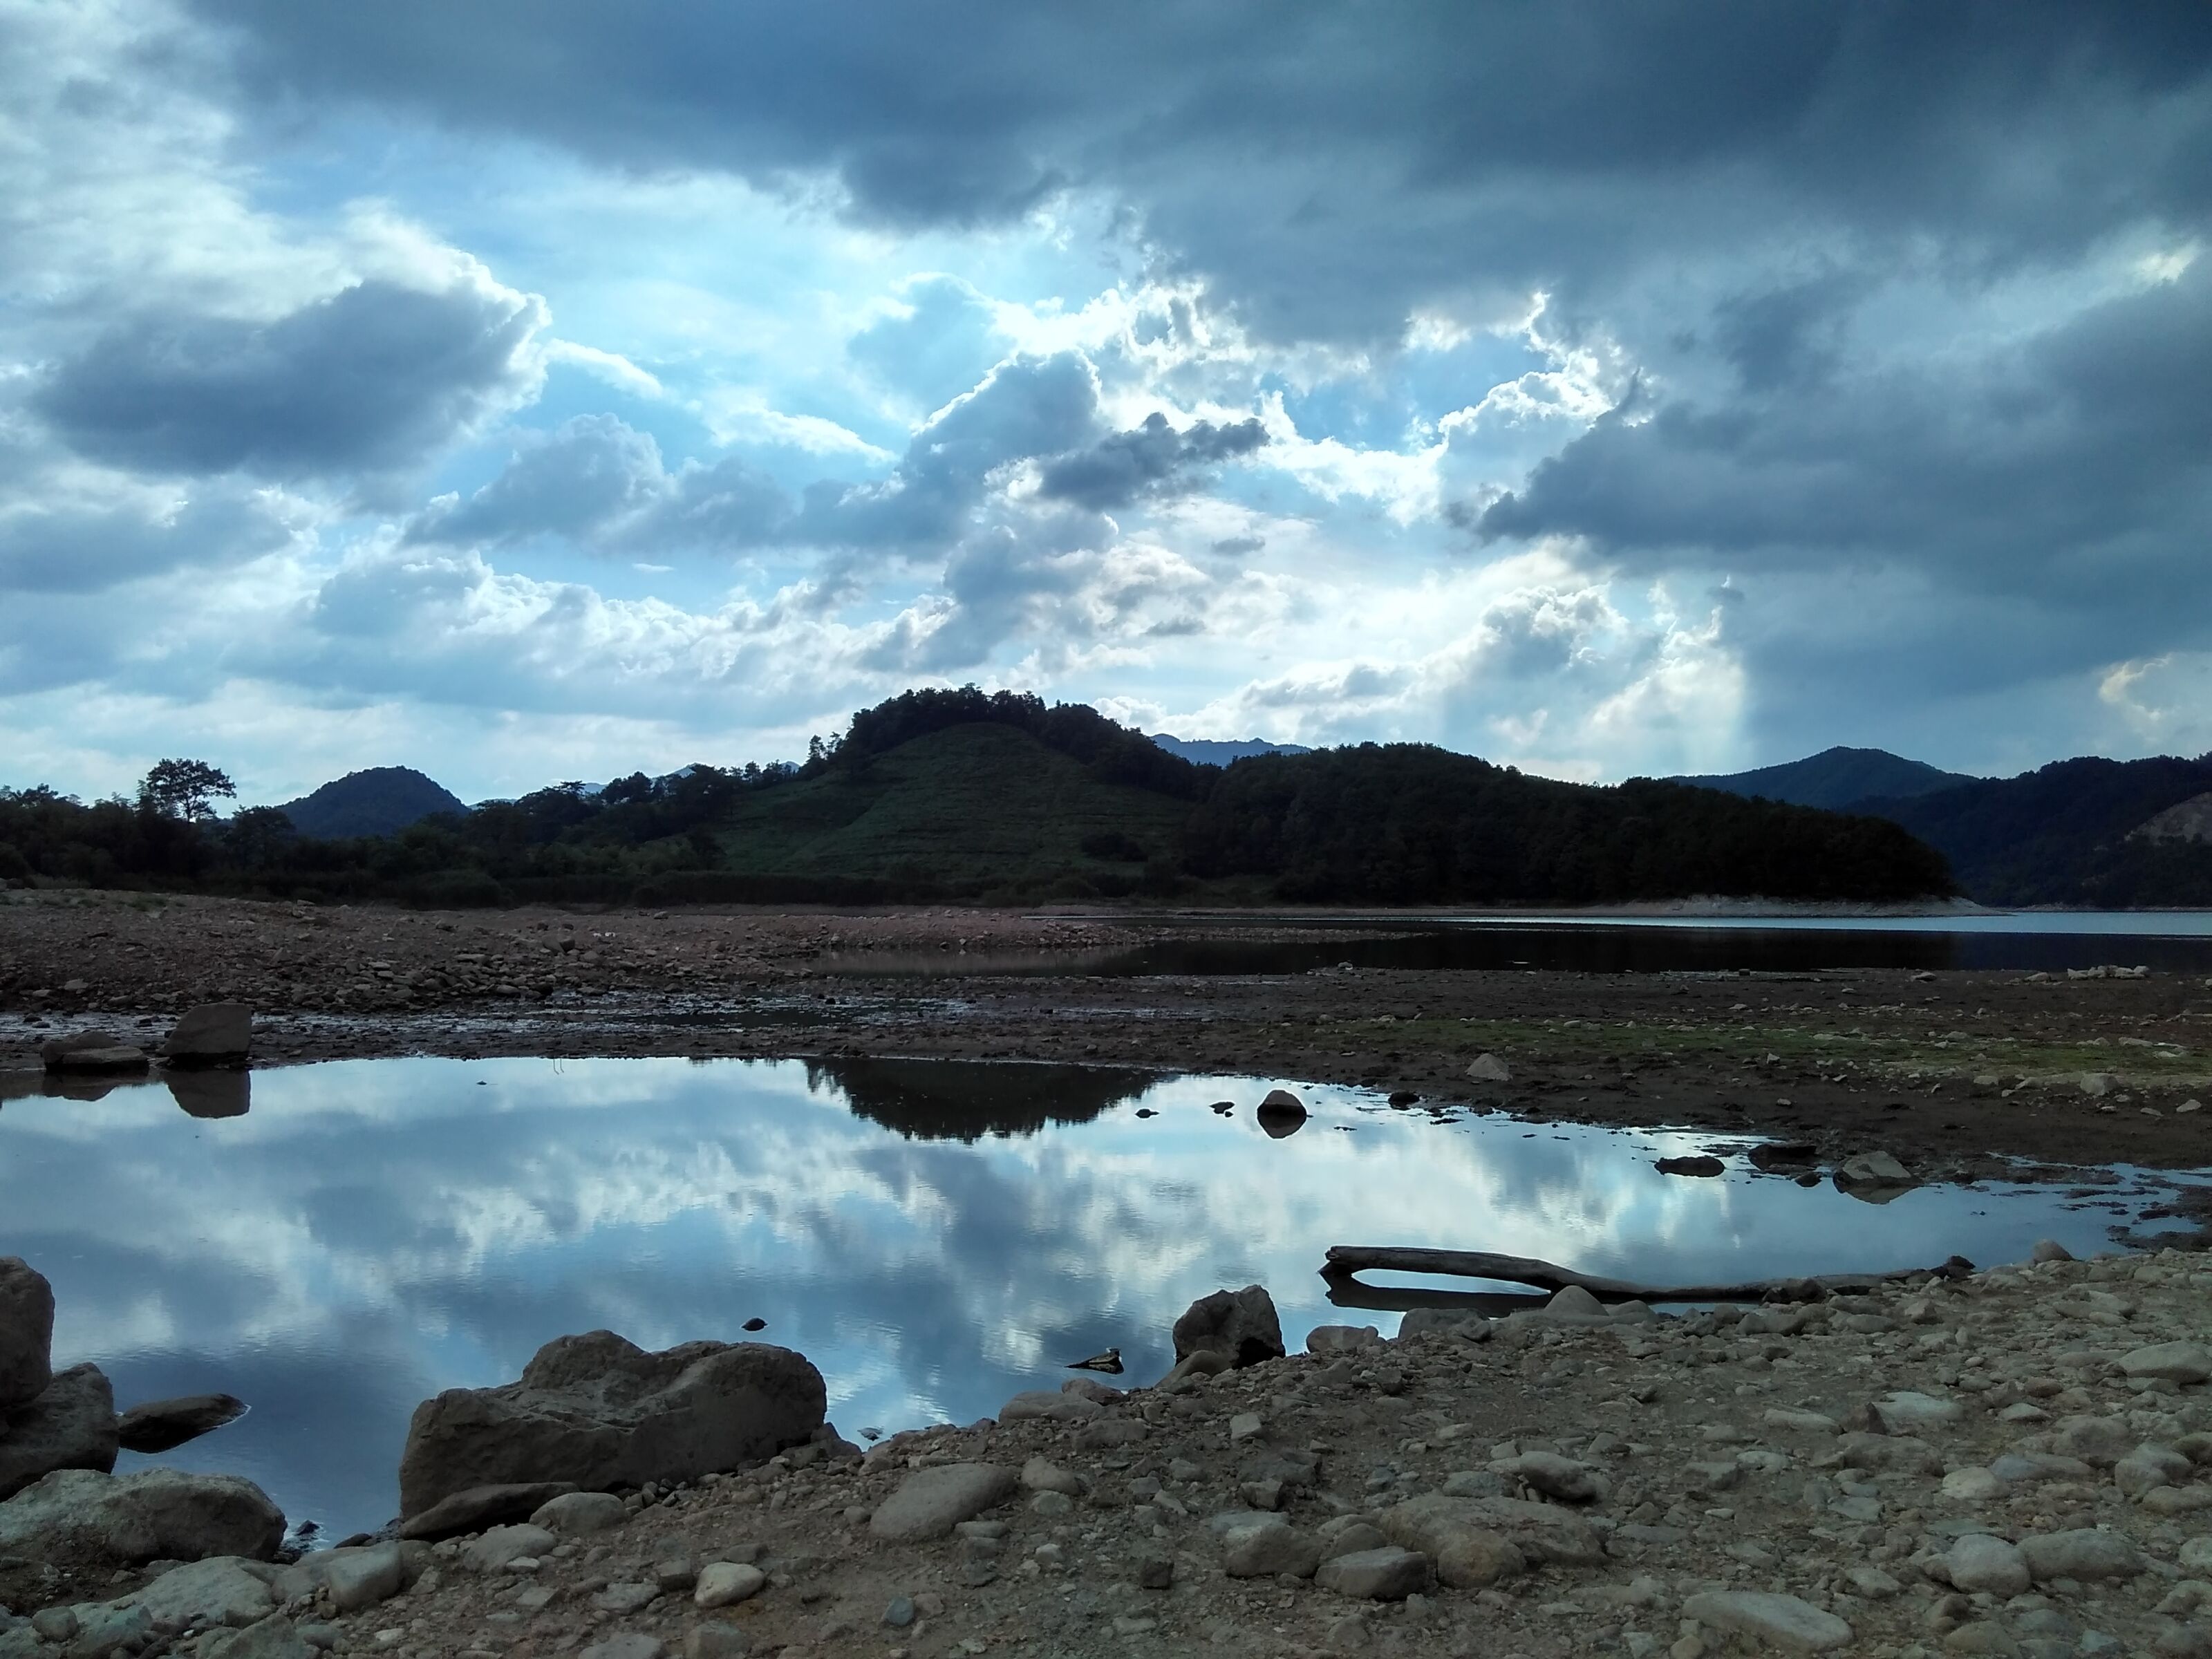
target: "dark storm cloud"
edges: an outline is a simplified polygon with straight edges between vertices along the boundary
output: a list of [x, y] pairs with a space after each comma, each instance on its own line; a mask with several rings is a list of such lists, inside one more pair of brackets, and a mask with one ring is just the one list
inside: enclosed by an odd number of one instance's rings
[[545, 316], [536, 300], [465, 283], [437, 293], [367, 280], [266, 324], [196, 314], [147, 318], [118, 326], [58, 367], [33, 398], [33, 406], [64, 441], [92, 459], [159, 473], [205, 474], [239, 471], [279, 478], [380, 471], [418, 462], [490, 409], [526, 392], [534, 378], [525, 352]]
[[1043, 466], [1039, 494], [1103, 512], [1125, 507], [1142, 497], [1194, 487], [1209, 465], [1249, 453], [1268, 442], [1267, 434], [1258, 418], [1220, 424], [1201, 420], [1178, 432], [1162, 412], [1154, 411], [1139, 428], [1111, 434], [1090, 448], [1057, 457]]
[[1715, 407], [1686, 402], [1617, 410], [1534, 472], [1526, 488], [1492, 503], [1478, 520], [1486, 538], [1581, 535], [1615, 558], [1657, 568], [1680, 554], [1709, 552], [1747, 566], [1825, 566], [1838, 557], [1907, 562], [1935, 576], [2054, 592], [2092, 585], [2109, 594], [2122, 574], [2203, 586], [2202, 531], [2212, 513], [2212, 261], [2200, 260], [2176, 280], [2095, 307], [2011, 349], [1962, 365], [1944, 360], [1840, 377], [1818, 395], [1778, 394]]
[[1169, 255], [1211, 276], [1265, 329], [1317, 337], [1395, 337], [1408, 312], [1435, 295], [1605, 289], [1666, 257], [1771, 235], [1928, 246], [1970, 268], [2070, 254], [2119, 224], [2196, 220], [2212, 199], [2212, 11], [2192, 0], [2112, 7], [2029, 3], [1776, 7], [1753, 0], [1680, 0], [1631, 7], [1582, 0], [1539, 7], [1444, 0], [1374, 11], [1327, 5], [1139, 3], [1109, 10], [970, 3], [860, 11], [848, 5], [743, 9], [658, 0], [613, 9], [582, 0], [398, 0], [377, 7], [301, 7], [284, 0], [196, 0], [202, 14], [234, 26], [245, 83], [283, 111], [348, 95], [418, 108], [458, 128], [521, 134], [627, 166], [721, 168], [761, 180], [834, 170], [864, 216], [899, 225], [988, 221], [1023, 211], [1063, 182], [1120, 193]]

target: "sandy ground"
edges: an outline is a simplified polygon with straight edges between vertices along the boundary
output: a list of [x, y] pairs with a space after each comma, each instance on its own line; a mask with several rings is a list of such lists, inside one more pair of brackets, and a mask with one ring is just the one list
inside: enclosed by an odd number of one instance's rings
[[[1104, 1062], [1167, 1071], [1355, 1084], [1431, 1103], [1470, 1103], [1542, 1120], [1685, 1126], [1807, 1143], [1829, 1158], [1881, 1148], [1926, 1176], [1990, 1175], [2011, 1158], [2059, 1167], [2121, 1162], [2172, 1170], [2212, 1168], [2212, 980], [2175, 975], [2085, 980], [2014, 972], [1589, 975], [1560, 972], [1328, 969], [1287, 975], [1106, 977], [1085, 970], [1150, 937], [1255, 936], [1252, 921], [962, 910], [428, 913], [114, 895], [15, 894], [0, 905], [0, 1097], [61, 1086], [32, 1077], [40, 1042], [92, 1026], [152, 1044], [189, 1004], [239, 999], [258, 1009], [257, 1064], [376, 1055], [865, 1055]], [[1490, 1054], [1506, 1063], [1504, 1082], [1470, 1080], [1469, 1062]], [[1280, 937], [1313, 936], [1285, 916], [1264, 926]]]

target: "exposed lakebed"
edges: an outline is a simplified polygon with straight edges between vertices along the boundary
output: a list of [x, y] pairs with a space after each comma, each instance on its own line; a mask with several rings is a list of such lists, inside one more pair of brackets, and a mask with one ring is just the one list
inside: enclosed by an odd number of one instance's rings
[[2126, 1173], [2094, 1193], [2050, 1185], [1917, 1188], [1881, 1206], [1730, 1164], [1717, 1180], [1662, 1176], [1653, 1161], [1715, 1146], [1711, 1134], [1543, 1126], [1463, 1110], [1394, 1109], [1370, 1091], [1295, 1084], [1313, 1113], [1297, 1134], [1269, 1136], [1253, 1110], [1276, 1078], [1174, 1077], [1103, 1067], [892, 1060], [349, 1060], [255, 1072], [222, 1101], [137, 1083], [91, 1100], [13, 1098], [0, 1113], [0, 1251], [23, 1255], [54, 1283], [57, 1363], [99, 1362], [122, 1403], [221, 1390], [251, 1402], [246, 1417], [158, 1461], [252, 1477], [288, 1511], [337, 1534], [381, 1524], [396, 1509], [395, 1470], [409, 1413], [438, 1389], [507, 1381], [551, 1336], [606, 1326], [651, 1348], [702, 1336], [737, 1340], [749, 1318], [819, 1366], [845, 1433], [982, 1417], [1023, 1388], [1055, 1386], [1066, 1361], [1118, 1346], [1137, 1383], [1167, 1369], [1169, 1324], [1192, 1298], [1221, 1285], [1267, 1284], [1294, 1347], [1314, 1323], [1396, 1322], [1333, 1304], [1317, 1270], [1331, 1243], [1413, 1244], [1510, 1252], [1644, 1281], [1702, 1280], [2018, 1259], [2042, 1236], [2086, 1254], [2156, 1195]]

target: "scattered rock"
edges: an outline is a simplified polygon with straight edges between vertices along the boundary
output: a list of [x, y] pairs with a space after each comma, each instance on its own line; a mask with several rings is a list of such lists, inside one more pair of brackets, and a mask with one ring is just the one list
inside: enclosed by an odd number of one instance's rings
[[21, 1257], [0, 1255], [0, 1419], [42, 1395], [52, 1382], [50, 1360], [54, 1301], [50, 1283]]
[[608, 1492], [571, 1492], [552, 1497], [528, 1516], [529, 1523], [556, 1534], [574, 1538], [591, 1537], [619, 1528], [629, 1519], [629, 1511], [620, 1498]]
[[173, 1066], [208, 1065], [242, 1062], [248, 1058], [252, 1042], [253, 1012], [249, 1004], [229, 1002], [198, 1005], [189, 1009], [179, 1019], [159, 1052]]
[[1273, 1516], [1259, 1516], [1223, 1534], [1223, 1569], [1231, 1577], [1312, 1577], [1322, 1559], [1322, 1543], [1310, 1534]]
[[712, 1562], [700, 1569], [693, 1595], [694, 1605], [704, 1610], [739, 1603], [759, 1594], [768, 1585], [767, 1575], [752, 1564]]
[[1724, 1175], [1726, 1165], [1721, 1158], [1709, 1155], [1690, 1155], [1663, 1158], [1656, 1161], [1656, 1167], [1660, 1173], [1666, 1175], [1694, 1177], [1716, 1177]]
[[1038, 1390], [1018, 1394], [1002, 1406], [998, 1414], [1000, 1421], [1040, 1419], [1073, 1423], [1087, 1422], [1103, 1415], [1103, 1406], [1083, 1395], [1055, 1390]]
[[1239, 1368], [1283, 1357], [1285, 1352], [1276, 1310], [1267, 1291], [1255, 1284], [1237, 1291], [1218, 1290], [1194, 1302], [1176, 1322], [1172, 1331], [1174, 1350], [1179, 1362], [1194, 1353], [1209, 1352], [1223, 1355]]
[[1310, 1332], [1306, 1340], [1306, 1352], [1312, 1353], [1334, 1353], [1380, 1346], [1382, 1342], [1378, 1328], [1372, 1326], [1323, 1325], [1316, 1327]]
[[[429, 1509], [403, 1522], [398, 1530], [401, 1538], [429, 1541], [526, 1520], [535, 1523], [537, 1511], [561, 1496], [575, 1493], [574, 1486], [564, 1481], [501, 1484], [473, 1487], [451, 1494]], [[619, 1512], [621, 1502], [605, 1494], [587, 1494], [591, 1497], [607, 1498]]]
[[1713, 1628], [1793, 1654], [1814, 1653], [1842, 1646], [1852, 1640], [1852, 1628], [1845, 1621], [1792, 1595], [1765, 1592], [1724, 1590], [1702, 1592], [1687, 1597], [1683, 1605], [1684, 1614]]
[[492, 1389], [448, 1390], [416, 1407], [399, 1468], [403, 1513], [416, 1515], [455, 1492], [482, 1486], [560, 1480], [589, 1491], [683, 1480], [757, 1463], [787, 1447], [805, 1444], [824, 1421], [825, 1392], [819, 1371], [796, 1352], [767, 1344], [699, 1341], [650, 1354], [609, 1331], [558, 1338], [539, 1350], [517, 1382]]
[[287, 1574], [287, 1588], [297, 1594], [296, 1581], [304, 1581], [310, 1594], [319, 1589], [337, 1613], [350, 1613], [379, 1604], [399, 1594], [410, 1580], [409, 1560], [399, 1541], [392, 1541], [374, 1546], [312, 1553]]
[[496, 1527], [485, 1531], [465, 1546], [459, 1558], [464, 1566], [479, 1572], [495, 1572], [506, 1567], [512, 1562], [525, 1558], [539, 1558], [550, 1552], [559, 1541], [550, 1531], [526, 1522]]
[[2212, 1380], [2212, 1349], [2199, 1341], [2170, 1341], [2136, 1348], [2122, 1356], [2119, 1364], [2124, 1373], [2130, 1377], [2163, 1378], [2184, 1385], [2201, 1384]]
[[1428, 1588], [1431, 1576], [1430, 1561], [1424, 1554], [1392, 1546], [1338, 1556], [1320, 1564], [1314, 1578], [1321, 1587], [1349, 1597], [1381, 1601], [1401, 1601]]
[[959, 1522], [969, 1520], [1014, 1496], [1020, 1484], [1014, 1470], [983, 1463], [956, 1463], [915, 1471], [872, 1516], [868, 1528], [875, 1537], [895, 1542], [911, 1542], [945, 1536]]
[[17, 1406], [6, 1414], [7, 1431], [0, 1437], [0, 1498], [10, 1498], [55, 1470], [112, 1471], [118, 1454], [117, 1425], [110, 1382], [96, 1366], [86, 1363], [54, 1374], [46, 1389], [32, 1402]]
[[641, 1632], [617, 1632], [581, 1649], [580, 1659], [663, 1659], [666, 1652], [665, 1644], [660, 1638]]
[[246, 1410], [245, 1402], [230, 1395], [216, 1393], [179, 1397], [141, 1404], [123, 1413], [117, 1426], [118, 1439], [123, 1449], [149, 1454], [167, 1450], [234, 1421]]
[[2025, 1537], [2020, 1541], [2019, 1549], [2037, 1583], [2060, 1578], [2092, 1581], [2134, 1577], [2145, 1570], [2142, 1556], [2134, 1542], [2123, 1534], [2091, 1528], [2079, 1528], [2051, 1534]]
[[1870, 1403], [1867, 1409], [1874, 1427], [1883, 1435], [1908, 1436], [1955, 1424], [1963, 1417], [1963, 1407], [1955, 1401], [1942, 1399], [1913, 1391], [1896, 1391]]
[[1517, 1480], [1546, 1496], [1571, 1504], [1588, 1504], [1602, 1498], [1608, 1489], [1608, 1483], [1595, 1468], [1553, 1453], [1534, 1451], [1492, 1462], [1492, 1468], [1510, 1480]]
[[136, 1592], [109, 1605], [130, 1604], [143, 1609], [155, 1630], [204, 1629], [221, 1626], [242, 1629], [277, 1611], [277, 1596], [266, 1576], [268, 1570], [262, 1563], [230, 1557], [218, 1557], [173, 1567]]
[[240, 1631], [217, 1630], [203, 1638], [198, 1650], [198, 1659], [312, 1659], [313, 1652], [291, 1620], [282, 1613], [274, 1613]]
[[1945, 1558], [1945, 1569], [1954, 1587], [1970, 1594], [1985, 1592], [2007, 1599], [2028, 1590], [2033, 1577], [2021, 1550], [2010, 1543], [1989, 1534], [1973, 1534], [1957, 1539]]
[[1512, 1074], [1510, 1068], [1502, 1058], [1492, 1053], [1485, 1053], [1474, 1060], [1466, 1069], [1465, 1075], [1468, 1080], [1479, 1083], [1502, 1085], [1511, 1081]]

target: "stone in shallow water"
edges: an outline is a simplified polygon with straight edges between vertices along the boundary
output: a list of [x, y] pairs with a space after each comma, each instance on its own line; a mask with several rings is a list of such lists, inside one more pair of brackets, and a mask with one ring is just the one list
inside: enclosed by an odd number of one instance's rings
[[123, 1413], [116, 1428], [122, 1449], [148, 1454], [166, 1451], [232, 1422], [246, 1411], [245, 1402], [230, 1395], [218, 1393], [191, 1395], [139, 1404]]
[[249, 1004], [228, 1002], [197, 1005], [185, 1011], [173, 1028], [160, 1053], [173, 1064], [214, 1064], [242, 1060], [247, 1057], [252, 1043], [253, 1010]]

